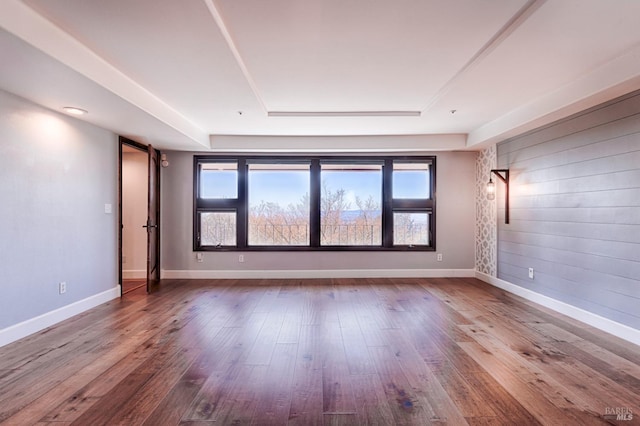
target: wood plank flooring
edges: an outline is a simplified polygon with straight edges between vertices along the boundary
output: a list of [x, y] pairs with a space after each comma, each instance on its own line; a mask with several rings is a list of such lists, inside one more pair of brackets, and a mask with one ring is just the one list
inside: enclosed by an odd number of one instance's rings
[[[137, 291], [0, 349], [0, 423], [15, 425], [330, 425], [368, 425], [487, 424], [550, 425], [640, 424], [640, 348], [473, 279], [443, 278], [431, 279], [226, 280], [163, 280], [160, 291], [150, 296]], [[616, 420], [615, 411], [631, 414], [631, 420]]]
[[123, 279], [122, 286], [122, 293], [125, 294], [137, 290], [144, 287], [146, 292], [146, 278], [141, 279], [137, 278], [139, 279]]

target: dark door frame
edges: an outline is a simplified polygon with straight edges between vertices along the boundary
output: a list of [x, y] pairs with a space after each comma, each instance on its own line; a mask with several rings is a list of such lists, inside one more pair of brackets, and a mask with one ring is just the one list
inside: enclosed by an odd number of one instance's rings
[[147, 221], [145, 227], [147, 231], [147, 272], [146, 281], [148, 293], [158, 290], [160, 282], [160, 152], [154, 148], [150, 143], [147, 148], [148, 152], [148, 192], [147, 215]]
[[[123, 271], [122, 255], [123, 247], [123, 185], [122, 171], [123, 151], [123, 146], [125, 145], [138, 150], [142, 153], [146, 153], [149, 155], [150, 149], [153, 149], [158, 156], [160, 155], [159, 151], [148, 146], [119, 135], [118, 154], [118, 280], [120, 287], [122, 297]], [[156, 257], [155, 261], [157, 266], [157, 270], [160, 271], [160, 234], [159, 230], [160, 216], [159, 208], [155, 213], [156, 219], [155, 223], [159, 226], [156, 228], [157, 236], [157, 242]], [[157, 186], [158, 200], [158, 206], [160, 201], [159, 196], [160, 179], [159, 164], [156, 170], [148, 170], [149, 173], [154, 172], [156, 177], [155, 182]], [[149, 284], [147, 279], [147, 290], [149, 293]], [[149, 216], [152, 212], [147, 212]], [[147, 243], [147, 250], [149, 249]]]

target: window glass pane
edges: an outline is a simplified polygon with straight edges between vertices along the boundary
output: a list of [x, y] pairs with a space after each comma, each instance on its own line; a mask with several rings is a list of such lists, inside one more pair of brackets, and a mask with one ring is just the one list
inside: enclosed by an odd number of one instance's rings
[[236, 212], [207, 212], [200, 214], [200, 240], [202, 246], [236, 246]]
[[320, 239], [321, 245], [350, 246], [380, 246], [382, 242], [382, 165], [378, 164], [321, 164], [321, 231]]
[[233, 199], [237, 198], [237, 183], [238, 179], [237, 174], [237, 163], [232, 162], [220, 163], [202, 163], [200, 170], [200, 197], [206, 199]]
[[310, 164], [250, 164], [248, 174], [249, 218], [248, 245], [274, 245], [278, 246], [301, 245], [309, 245], [310, 189]]
[[394, 245], [429, 245], [429, 213], [420, 213], [394, 212], [393, 217], [393, 231]]
[[429, 179], [430, 177], [429, 164], [427, 163], [394, 162], [393, 171], [393, 186], [392, 190], [394, 199], [426, 199], [431, 198], [430, 193], [430, 184]]

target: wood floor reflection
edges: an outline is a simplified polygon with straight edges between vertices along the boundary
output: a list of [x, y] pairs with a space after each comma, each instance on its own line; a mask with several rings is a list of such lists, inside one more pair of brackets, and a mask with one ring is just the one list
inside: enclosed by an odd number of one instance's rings
[[606, 416], [612, 408], [626, 408], [634, 413], [633, 425], [640, 414], [640, 348], [473, 279], [445, 278], [435, 279], [227, 280], [164, 280], [159, 291], [150, 295], [137, 291], [0, 349], [0, 421], [7, 424], [152, 425], [254, 424], [259, 425], [370, 425], [483, 424], [556, 425], [617, 424]]
[[125, 294], [130, 293], [136, 291], [140, 292], [139, 289], [143, 288], [146, 293], [146, 278], [144, 279], [123, 279], [122, 284], [122, 293]]

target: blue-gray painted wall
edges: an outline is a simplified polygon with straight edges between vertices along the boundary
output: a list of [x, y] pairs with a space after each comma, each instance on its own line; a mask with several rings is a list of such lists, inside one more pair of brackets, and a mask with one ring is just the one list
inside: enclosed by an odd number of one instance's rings
[[[509, 168], [511, 173], [510, 224], [504, 225], [503, 197], [498, 198], [499, 215], [498, 238], [498, 277], [507, 281], [640, 330], [640, 92], [635, 92], [551, 125], [508, 140], [498, 145], [498, 168]], [[528, 277], [529, 267], [534, 268], [534, 280]]]
[[[115, 134], [82, 121], [44, 108], [6, 92], [0, 92], [0, 330], [34, 319], [113, 289], [118, 283], [117, 266], [118, 186], [118, 140]], [[66, 282], [66, 293], [59, 295], [59, 282]], [[113, 210], [109, 215], [105, 213], [105, 204], [110, 204]]]

